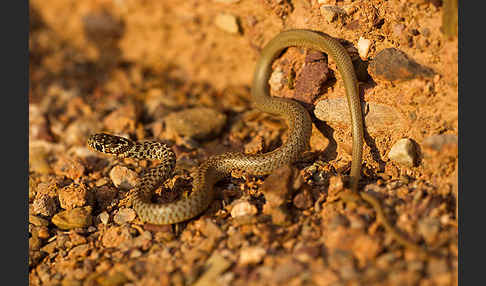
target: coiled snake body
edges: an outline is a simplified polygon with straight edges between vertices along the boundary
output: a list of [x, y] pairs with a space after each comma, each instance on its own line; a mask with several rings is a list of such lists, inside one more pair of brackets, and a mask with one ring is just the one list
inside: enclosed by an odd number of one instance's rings
[[355, 188], [359, 179], [363, 141], [362, 118], [358, 94], [358, 85], [351, 60], [345, 49], [334, 39], [327, 35], [307, 30], [291, 30], [280, 33], [266, 45], [256, 66], [252, 88], [252, 96], [256, 107], [265, 112], [284, 117], [289, 126], [287, 142], [275, 150], [264, 154], [225, 153], [213, 156], [203, 162], [193, 176], [193, 191], [189, 196], [168, 204], [155, 204], [148, 201], [146, 196], [160, 183], [164, 181], [171, 175], [175, 162], [175, 157], [171, 150], [166, 145], [156, 142], [149, 142], [137, 143], [125, 138], [106, 134], [95, 134], [88, 139], [88, 145], [94, 150], [120, 157], [131, 157], [163, 160], [160, 165], [146, 172], [136, 187], [133, 203], [134, 208], [142, 220], [154, 224], [171, 224], [187, 220], [199, 214], [206, 209], [212, 201], [214, 196], [213, 187], [215, 183], [235, 170], [241, 170], [254, 175], [265, 175], [282, 166], [294, 162], [308, 146], [311, 130], [311, 120], [309, 114], [301, 104], [289, 99], [270, 97], [268, 83], [271, 72], [271, 65], [274, 59], [286, 48], [292, 46], [299, 46], [317, 49], [330, 55], [335, 61], [344, 81], [353, 125], [353, 158], [351, 175]]
[[286, 48], [292, 46], [311, 48], [327, 53], [335, 62], [344, 82], [351, 119], [353, 142], [351, 173], [351, 193], [344, 197], [345, 200], [355, 201], [361, 198], [370, 203], [387, 230], [401, 243], [409, 247], [417, 248], [401, 236], [385, 218], [379, 202], [373, 197], [364, 193], [358, 195], [357, 191], [361, 165], [363, 141], [363, 121], [358, 92], [358, 85], [352, 62], [347, 52], [338, 41], [323, 33], [306, 30], [289, 30], [281, 33], [271, 40], [264, 48], [256, 65], [251, 93], [256, 107], [262, 111], [284, 117], [289, 126], [287, 142], [275, 150], [264, 154], [251, 155], [240, 153], [228, 153], [212, 156], [201, 164], [193, 176], [193, 191], [190, 195], [170, 204], [152, 204], [147, 196], [156, 186], [171, 176], [176, 157], [166, 145], [156, 142], [137, 143], [124, 138], [106, 134], [95, 134], [89, 138], [88, 145], [95, 150], [120, 157], [131, 157], [163, 160], [160, 165], [146, 172], [136, 187], [133, 203], [136, 212], [143, 221], [155, 224], [173, 224], [193, 218], [205, 210], [214, 199], [213, 185], [222, 178], [228, 176], [235, 170], [241, 170], [253, 175], [265, 175], [284, 165], [293, 163], [307, 147], [311, 132], [311, 119], [305, 108], [294, 100], [270, 97], [268, 83], [271, 72], [272, 61]]

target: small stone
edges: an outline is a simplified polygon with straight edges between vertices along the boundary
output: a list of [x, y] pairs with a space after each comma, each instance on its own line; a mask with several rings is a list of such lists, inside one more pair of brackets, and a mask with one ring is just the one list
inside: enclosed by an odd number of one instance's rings
[[304, 189], [304, 190], [296, 195], [293, 200], [293, 203], [297, 208], [302, 209], [307, 209], [311, 207], [312, 207], [313, 203], [312, 195], [310, 193], [307, 189]]
[[90, 198], [91, 192], [89, 192], [84, 184], [71, 184], [59, 190], [59, 200], [61, 208], [66, 209], [72, 209], [76, 207], [80, 207], [86, 205]]
[[115, 110], [105, 117], [103, 121], [106, 129], [118, 134], [134, 132], [136, 126], [137, 110], [133, 104], [128, 104], [124, 106]]
[[202, 234], [209, 238], [210, 237], [216, 239], [218, 239], [225, 235], [218, 225], [216, 225], [213, 221], [209, 219], [204, 219], [206, 220], [202, 220], [202, 222], [200, 226], [200, 230]]
[[398, 163], [409, 167], [413, 167], [416, 161], [416, 156], [417, 156], [415, 144], [412, 140], [407, 138], [404, 138], [399, 140], [393, 145], [388, 154], [388, 158]]
[[104, 211], [98, 215], [98, 218], [101, 222], [102, 223], [106, 225], [108, 223], [109, 219], [109, 214], [105, 211]]
[[[42, 112], [42, 108], [37, 104], [29, 104], [29, 117], [28, 115], [29, 123], [29, 142], [36, 140], [40, 140], [53, 141], [52, 135], [49, 132], [49, 124], [46, 118], [46, 113]], [[33, 154], [29, 154], [30, 156]]]
[[327, 81], [329, 75], [328, 62], [327, 58], [322, 52], [316, 51], [309, 51], [305, 59], [305, 63], [301, 71], [298, 75], [295, 82], [295, 93], [293, 97], [295, 99], [302, 102], [312, 104], [317, 97], [321, 92], [321, 88], [323, 83]]
[[71, 258], [78, 257], [86, 257], [91, 250], [91, 248], [89, 244], [82, 244], [74, 247], [70, 250], [69, 255]]
[[247, 201], [243, 200], [239, 201], [236, 201], [233, 205], [233, 206], [231, 210], [231, 216], [234, 218], [254, 216], [258, 211], [256, 207]]
[[112, 168], [109, 174], [109, 176], [113, 183], [116, 187], [124, 190], [128, 190], [134, 188], [138, 182], [138, 174], [134, 171], [130, 170], [129, 168], [117, 165]]
[[276, 67], [278, 68], [274, 69], [271, 75], [268, 83], [272, 91], [278, 91], [282, 89], [283, 88], [284, 74], [281, 67]]
[[114, 226], [110, 228], [103, 234], [102, 241], [103, 246], [108, 248], [115, 247], [119, 247], [121, 244], [131, 240], [131, 235], [128, 228], [120, 226]]
[[310, 146], [310, 150], [313, 151], [322, 151], [326, 149], [328, 147], [329, 143], [329, 139], [326, 138], [322, 132], [318, 129], [314, 123], [312, 123], [312, 133], [309, 144]]
[[116, 213], [113, 218], [113, 220], [116, 224], [121, 225], [128, 223], [134, 220], [136, 216], [136, 214], [134, 210], [130, 208], [121, 208]]
[[264, 248], [256, 246], [252, 247], [248, 247], [241, 249], [239, 258], [238, 263], [242, 265], [256, 264], [261, 262], [263, 258], [266, 254], [266, 252]]
[[34, 199], [33, 204], [33, 214], [38, 214], [49, 217], [50, 216], [54, 215], [57, 211], [57, 205], [56, 200], [52, 197], [48, 195], [40, 193], [37, 193]]
[[143, 249], [144, 250], [148, 249], [151, 245], [152, 237], [152, 235], [150, 231], [143, 231], [140, 235], [134, 238], [133, 243], [133, 247], [139, 247]]
[[29, 171], [31, 172], [35, 172], [41, 174], [48, 174], [52, 172], [52, 169], [47, 160], [48, 154], [48, 152], [44, 149], [46, 148], [39, 147], [35, 148], [29, 148]]
[[215, 283], [227, 269], [231, 266], [232, 262], [224, 257], [218, 252], [214, 252], [210, 258], [206, 261], [206, 265], [204, 267], [205, 271], [197, 281], [196, 283], [188, 283], [196, 286], [213, 285], [219, 283]]
[[370, 48], [371, 44], [371, 40], [360, 37], [357, 44], [358, 53], [359, 55], [363, 60], [367, 58]]
[[[389, 106], [372, 102], [366, 102], [366, 112], [363, 112], [366, 127], [368, 132], [375, 133], [392, 130], [402, 130], [406, 125], [406, 120], [401, 116], [397, 110]], [[346, 98], [332, 98], [332, 99], [319, 100], [315, 106], [314, 115], [320, 120], [325, 122], [330, 125], [339, 125], [344, 124], [351, 127], [351, 120], [349, 114], [349, 110]]]
[[233, 15], [225, 13], [221, 13], [216, 16], [215, 21], [215, 25], [222, 30], [233, 34], [237, 34], [239, 31], [238, 19]]
[[69, 230], [69, 229], [86, 227], [92, 224], [92, 218], [91, 214], [92, 208], [90, 205], [85, 207], [77, 208], [60, 212], [55, 215], [52, 219], [52, 223], [61, 229]]
[[249, 143], [245, 144], [244, 149], [245, 154], [257, 154], [258, 152], [262, 152], [264, 147], [264, 142], [263, 137], [259, 136], [254, 136]]
[[226, 122], [226, 115], [213, 109], [204, 107], [198, 107], [183, 110], [178, 112], [174, 112], [170, 114], [164, 119], [166, 126], [169, 139], [177, 139], [177, 137], [187, 137], [193, 139], [207, 139], [220, 133]]
[[340, 15], [345, 15], [346, 13], [343, 9], [337, 6], [329, 5], [322, 5], [321, 7], [320, 5], [320, 10], [321, 14], [328, 23], [330, 23], [336, 20], [339, 14]]
[[424, 218], [423, 220], [418, 223], [418, 232], [423, 236], [425, 241], [429, 244], [433, 244], [437, 240], [439, 231], [440, 231], [440, 220], [437, 218]]
[[458, 140], [458, 139], [457, 135], [451, 134], [440, 134], [438, 135], [433, 135], [428, 137], [424, 139], [422, 145], [426, 148], [431, 149], [435, 151], [441, 152], [445, 146], [452, 146], [453, 148], [457, 148]]
[[29, 215], [29, 223], [30, 223], [36, 226], [47, 226], [49, 225], [49, 221], [45, 219], [41, 218], [37, 216], [31, 215]]
[[93, 133], [93, 131], [102, 129], [102, 125], [100, 121], [94, 118], [88, 118], [84, 117], [78, 119], [73, 122], [63, 131], [63, 135], [64, 135], [63, 139], [67, 144], [71, 145], [86, 146], [86, 138]]
[[431, 77], [435, 74], [432, 69], [421, 65], [409, 58], [404, 52], [394, 48], [388, 48], [379, 52], [371, 62], [368, 69], [369, 72], [374, 78], [391, 81], [404, 81], [416, 78], [424, 78]]
[[95, 198], [97, 203], [101, 209], [104, 209], [111, 204], [112, 204], [116, 197], [118, 192], [114, 187], [108, 186], [104, 185], [106, 186], [102, 186], [95, 189]]
[[54, 166], [54, 170], [57, 175], [65, 176], [71, 179], [75, 180], [79, 178], [84, 174], [85, 168], [79, 161], [73, 158], [65, 156], [61, 156]]
[[292, 168], [285, 166], [276, 170], [266, 178], [262, 186], [262, 191], [265, 195], [266, 203], [267, 204], [272, 207], [277, 207], [287, 202], [291, 198], [291, 194], [290, 181], [292, 177], [293, 173]]

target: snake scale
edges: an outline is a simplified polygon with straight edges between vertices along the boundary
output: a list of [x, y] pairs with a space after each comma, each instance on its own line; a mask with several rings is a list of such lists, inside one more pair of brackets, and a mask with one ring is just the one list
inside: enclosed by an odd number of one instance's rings
[[262, 111], [283, 117], [289, 126], [287, 140], [278, 149], [262, 154], [226, 153], [212, 156], [202, 163], [193, 175], [193, 189], [190, 195], [170, 204], [153, 204], [149, 198], [150, 192], [159, 184], [171, 176], [175, 163], [175, 156], [168, 146], [161, 143], [148, 141], [139, 143], [120, 137], [102, 133], [90, 136], [87, 143], [92, 149], [122, 158], [131, 157], [162, 160], [158, 166], [147, 171], [135, 188], [133, 203], [134, 209], [143, 221], [154, 224], [173, 224], [193, 218], [204, 211], [214, 199], [213, 187], [216, 182], [229, 175], [235, 170], [240, 170], [253, 175], [265, 175], [282, 166], [293, 163], [307, 148], [311, 133], [311, 118], [307, 111], [301, 104], [289, 99], [270, 97], [268, 82], [270, 77], [272, 62], [287, 48], [292, 46], [310, 48], [326, 53], [334, 60], [344, 82], [352, 126], [353, 145], [352, 150], [352, 162], [350, 174], [351, 184], [351, 191], [343, 194], [342, 199], [349, 202], [362, 199], [371, 204], [385, 228], [400, 243], [408, 247], [420, 250], [422, 249], [401, 236], [387, 220], [379, 202], [372, 196], [362, 192], [358, 193], [358, 183], [360, 178], [363, 144], [363, 120], [357, 79], [351, 59], [344, 47], [335, 39], [321, 32], [297, 29], [282, 32], [270, 41], [263, 49], [256, 65], [251, 92], [255, 106]]

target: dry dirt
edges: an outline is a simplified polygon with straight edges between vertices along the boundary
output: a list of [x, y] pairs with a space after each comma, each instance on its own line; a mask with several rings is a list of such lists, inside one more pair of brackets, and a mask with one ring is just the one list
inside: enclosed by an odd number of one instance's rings
[[[428, 0], [403, 1], [249, 0], [178, 1], [30, 0], [29, 185], [29, 279], [31, 285], [294, 285], [457, 285], [458, 251], [457, 207], [458, 59], [457, 37], [454, 33], [454, 9], [449, 8], [454, 1]], [[87, 150], [86, 139], [90, 134], [105, 131], [139, 140], [153, 138], [170, 143], [179, 158], [175, 177], [158, 190], [158, 202], [167, 202], [188, 194], [191, 183], [190, 171], [210, 155], [228, 151], [269, 152], [286, 139], [285, 122], [253, 110], [250, 89], [254, 66], [264, 44], [280, 32], [292, 28], [305, 28], [324, 32], [340, 40], [350, 52], [360, 75], [361, 98], [372, 110], [385, 110], [397, 120], [388, 126], [367, 121], [361, 189], [380, 199], [387, 216], [408, 240], [435, 251], [435, 256], [424, 256], [397, 243], [377, 220], [374, 210], [367, 204], [345, 204], [338, 195], [346, 186], [351, 157], [351, 133], [348, 121], [339, 119], [321, 122], [313, 115], [314, 128], [309, 151], [292, 166], [261, 177], [236, 175], [216, 185], [217, 198], [202, 215], [176, 226], [156, 226], [143, 224], [131, 207], [130, 191], [143, 169], [157, 163], [130, 159], [118, 160]], [[313, 79], [303, 66], [312, 54], [304, 49], [290, 48], [273, 66], [281, 72], [283, 86], [272, 95], [303, 99], [294, 90], [312, 90], [313, 100], [304, 100], [310, 112], [319, 101], [344, 98], [343, 83], [331, 58], [325, 80]], [[225, 116], [206, 119], [222, 130], [208, 137], [183, 138], [166, 125], [165, 117], [195, 107], [208, 107]], [[421, 66], [433, 70], [433, 75], [424, 77], [411, 75], [411, 79], [389, 81], [371, 70], [371, 62], [386, 48], [397, 48]], [[387, 155], [394, 144], [401, 138], [411, 138], [416, 148], [414, 166], [404, 166], [389, 159]], [[356, 48], [361, 37], [371, 41], [369, 54], [359, 56]], [[327, 70], [327, 66], [318, 66], [316, 70]]]

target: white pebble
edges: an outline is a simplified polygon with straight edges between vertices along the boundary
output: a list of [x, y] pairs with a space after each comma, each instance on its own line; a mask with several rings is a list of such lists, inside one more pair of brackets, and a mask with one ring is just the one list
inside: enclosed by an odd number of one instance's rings
[[388, 158], [398, 163], [409, 167], [413, 167], [416, 158], [416, 152], [414, 143], [409, 138], [405, 138], [399, 140], [393, 145], [388, 154]]
[[237, 201], [233, 206], [231, 210], [231, 216], [234, 218], [250, 216], [252, 216], [256, 214], [258, 210], [255, 206], [251, 204], [247, 201]]
[[109, 218], [109, 214], [105, 211], [104, 211], [98, 215], [98, 217], [101, 222], [106, 225], [108, 222]]
[[270, 78], [269, 80], [269, 84], [272, 91], [276, 91], [280, 90], [283, 86], [282, 82], [284, 77], [284, 74], [281, 68], [279, 67], [277, 67], [272, 73]]
[[241, 250], [239, 260], [239, 264], [243, 265], [254, 264], [261, 262], [266, 253], [265, 249], [261, 247], [248, 247]]
[[357, 44], [357, 47], [359, 55], [362, 59], [366, 59], [368, 55], [370, 48], [371, 44], [371, 40], [360, 37]]
[[236, 34], [239, 32], [239, 28], [237, 19], [234, 15], [223, 13], [220, 14], [215, 17], [215, 23], [218, 27], [224, 31], [234, 34]]

